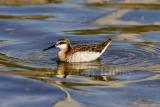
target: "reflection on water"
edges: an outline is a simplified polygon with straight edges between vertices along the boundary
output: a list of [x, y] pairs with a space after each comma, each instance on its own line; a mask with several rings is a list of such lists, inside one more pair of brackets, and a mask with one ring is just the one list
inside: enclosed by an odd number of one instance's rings
[[[159, 73], [160, 67], [160, 20], [159, 1], [157, 0], [140, 1], [120, 0], [90, 0], [86, 1], [82, 0], [31, 0], [0, 0], [0, 15], [0, 82], [0, 107], [15, 107], [19, 106], [30, 107], [72, 107], [70, 106], [76, 107], [117, 107], [120, 105], [123, 107], [148, 107], [159, 107], [160, 96], [159, 93], [160, 85], [159, 87], [160, 77]], [[85, 63], [67, 63], [57, 62], [57, 49], [53, 49], [47, 52], [43, 52], [42, 49], [56, 41], [55, 40], [66, 37], [70, 39], [72, 44], [84, 44], [89, 42], [93, 43], [97, 43], [109, 37], [113, 40], [112, 44], [99, 60]]]
[[0, 19], [19, 19], [28, 20], [26, 19], [31, 20], [31, 19], [34, 20], [40, 20], [49, 18], [49, 16], [36, 15], [32, 16], [14, 16], [4, 15], [0, 15]]
[[90, 2], [86, 5], [93, 6], [97, 6], [111, 8], [109, 7], [116, 8], [120, 8], [135, 9], [160, 9], [159, 5], [160, 7], [160, 2], [158, 0], [153, 3], [153, 0], [150, 1], [150, 3], [148, 2], [147, 4], [146, 0], [143, 2], [139, 1], [137, 2], [132, 0], [132, 1], [125, 0], [124, 2], [119, 2], [115, 3], [109, 2], [102, 2], [104, 1], [100, 2]]
[[62, 1], [63, 0], [1, 0], [0, 3], [2, 5], [27, 5], [40, 4], [45, 4], [54, 3], [58, 3]]
[[138, 25], [140, 26], [135, 25], [135, 26], [133, 25], [131, 26], [114, 26], [106, 27], [95, 29], [87, 29], [77, 30], [65, 31], [68, 33], [79, 35], [85, 35], [98, 34], [102, 34], [100, 33], [104, 34], [108, 34], [108, 33], [110, 34], [115, 33], [119, 32], [117, 33], [128, 34], [136, 34], [148, 32], [155, 31], [159, 31], [160, 27], [160, 25]]
[[57, 73], [57, 77], [58, 75], [62, 77], [62, 78], [66, 78], [67, 76], [68, 75], [72, 75], [74, 74], [77, 75], [75, 74], [80, 75], [83, 71], [84, 70], [93, 70], [100, 69], [101, 66], [100, 61], [95, 62], [97, 61], [90, 63], [60, 63], [58, 64]]
[[[143, 79], [143, 78], [152, 76], [152, 73], [147, 71], [140, 71], [141, 70], [145, 70], [144, 68], [140, 68], [133, 66], [128, 67], [126, 66], [115, 66], [107, 64], [103, 64], [99, 61], [94, 61], [96, 62], [88, 63], [71, 63], [73, 64], [67, 63], [59, 63], [58, 65], [57, 72], [56, 76], [60, 78], [70, 78], [69, 76], [73, 75], [82, 76], [88, 77], [94, 80], [106, 81], [111, 81], [123, 78], [125, 78], [130, 80], [135, 79], [139, 79], [137, 78]], [[139, 69], [139, 71], [137, 71], [135, 70]], [[129, 78], [127, 77], [130, 76]], [[140, 75], [141, 74], [143, 75]]]

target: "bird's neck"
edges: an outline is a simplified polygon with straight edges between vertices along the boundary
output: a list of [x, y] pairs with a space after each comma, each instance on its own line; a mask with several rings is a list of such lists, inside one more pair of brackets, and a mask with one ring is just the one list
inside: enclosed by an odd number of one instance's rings
[[69, 53], [71, 49], [71, 45], [68, 45], [68, 47], [64, 49], [59, 51], [58, 56], [60, 61], [66, 61], [68, 53]]

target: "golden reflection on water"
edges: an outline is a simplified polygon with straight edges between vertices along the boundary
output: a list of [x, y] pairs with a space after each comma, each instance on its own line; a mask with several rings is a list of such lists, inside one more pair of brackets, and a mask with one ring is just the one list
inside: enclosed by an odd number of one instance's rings
[[[136, 65], [134, 66], [125, 66], [115, 65], [103, 64], [99, 61], [94, 61], [96, 62], [88, 63], [71, 63], [73, 64], [67, 63], [60, 63], [58, 64], [57, 73], [56, 75], [61, 78], [68, 78], [66, 77], [72, 75], [83, 76], [90, 77], [94, 80], [102, 80], [102, 81], [106, 80], [110, 80], [112, 77], [113, 76], [117, 74], [118, 73], [127, 73], [131, 71], [140, 70], [149, 70], [153, 71], [152, 70], [151, 68], [150, 70], [148, 66], [147, 69], [145, 68], [147, 67], [140, 67]], [[95, 71], [99, 74], [93, 74], [92, 71]]]
[[134, 3], [133, 0], [132, 1], [131, 3], [129, 0], [126, 0], [122, 2], [115, 2], [117, 3], [111, 2], [105, 2], [101, 0], [101, 2], [89, 2], [88, 1], [87, 6], [93, 6], [97, 7], [97, 6], [101, 7], [112, 8], [120, 8], [127, 9], [125, 8], [130, 9], [160, 9], [160, 2], [158, 1], [152, 2], [154, 1], [147, 3], [149, 2], [145, 2], [148, 0], [146, 0], [143, 2], [135, 1]]
[[160, 27], [160, 25], [134, 25], [130, 26], [113, 26], [105, 27], [94, 29], [90, 29], [74, 30], [69, 30], [64, 32], [78, 35], [84, 35], [99, 34], [108, 34], [117, 32], [125, 34], [139, 34], [147, 32], [155, 31], [159, 31]]
[[42, 20], [46, 19], [50, 17], [54, 17], [52, 16], [38, 15], [34, 15], [20, 16], [6, 15], [0, 15], [0, 19], [13, 19], [26, 20], [32, 20], [30, 19], [35, 20]]
[[[34, 79], [39, 80], [44, 82], [55, 86], [55, 85], [65, 91], [65, 93], [69, 93], [63, 88], [67, 88], [75, 90], [80, 91], [88, 92], [90, 90], [85, 89], [85, 90], [80, 88], [81, 86], [85, 87], [92, 86], [96, 86], [119, 87], [129, 83], [133, 83], [143, 81], [150, 80], [154, 80], [160, 77], [158, 74], [160, 67], [160, 65], [158, 64], [151, 66], [144, 67], [136, 65], [125, 66], [123, 65], [114, 65], [106, 64], [99, 60], [93, 62], [85, 63], [60, 63], [62, 62], [57, 63], [57, 68], [50, 68], [46, 66], [46, 69], [45, 67], [41, 68], [33, 67], [25, 65], [26, 62], [16, 58], [16, 59], [7, 56], [3, 54], [0, 55], [2, 57], [3, 55], [3, 58], [0, 58], [0, 62], [1, 68], [6, 68], [6, 70], [0, 70], [0, 74], [4, 74], [17, 75], [23, 76]], [[115, 78], [115, 75], [126, 75], [130, 76], [130, 73], [135, 71], [137, 70], [149, 72], [151, 72], [155, 75], [150, 75], [144, 78], [140, 78], [132, 80], [129, 79], [121, 80]], [[68, 96], [67, 99], [63, 101], [68, 101]], [[11, 68], [12, 69], [7, 69], [7, 68]], [[6, 60], [4, 60], [4, 56]], [[73, 101], [74, 103], [74, 100], [70, 100]]]
[[55, 3], [60, 3], [64, 0], [0, 0], [0, 4], [3, 5], [29, 5], [42, 4]]
[[93, 70], [100, 69], [101, 65], [100, 61], [95, 61], [91, 63], [59, 63], [58, 65], [57, 72], [57, 76], [64, 78], [65, 78], [69, 75], [81, 75], [81, 72], [84, 70]]
[[[88, 90], [83, 90], [77, 87], [82, 86], [102, 86], [113, 87], [117, 87], [122, 86], [128, 83], [141, 82], [139, 81], [153, 80], [159, 78], [159, 76], [156, 71], [158, 69], [160, 69], [160, 65], [158, 64], [154, 66], [145, 67], [131, 66], [127, 66], [109, 65], [106, 64], [104, 65], [98, 61], [97, 62], [91, 63], [75, 63], [77, 64], [71, 63], [73, 64], [65, 63], [59, 63], [58, 66], [57, 71], [53, 74], [52, 72], [52, 76], [49, 76], [55, 78], [55, 77], [60, 79], [53, 79], [45, 77], [46, 78], [40, 77], [32, 77], [35, 79], [43, 81], [54, 85], [55, 84], [61, 87], [71, 88], [72, 89], [82, 91], [86, 91]], [[124, 80], [118, 80], [113, 77], [117, 74], [120, 75], [126, 75], [131, 76], [130, 73], [136, 71], [136, 70], [150, 72], [155, 73], [155, 75], [151, 75], [144, 78], [140, 78], [132, 80], [128, 79]], [[82, 80], [80, 81], [75, 81], [74, 78], [78, 78]], [[96, 74], [91, 71], [95, 71], [98, 73]]]
[[[91, 80], [110, 81], [115, 80], [111, 77], [119, 73], [127, 73], [131, 71], [140, 70], [151, 71], [153, 72], [158, 70], [159, 68], [160, 70], [160, 65], [158, 64], [153, 65], [151, 66], [143, 67], [139, 64], [131, 65], [130, 66], [124, 65], [112, 65], [103, 63], [101, 60], [93, 61], [95, 62], [81, 63], [64, 63], [60, 62], [57, 64], [57, 68], [50, 68], [46, 67], [42, 68], [38, 68], [25, 65], [25, 64], [29, 63], [27, 64], [31, 63], [17, 58], [7, 56], [7, 55], [1, 53], [0, 56], [0, 62], [1, 68], [6, 68], [6, 70], [2, 70], [1, 69], [0, 74], [11, 74], [27, 76], [32, 77], [55, 77], [53, 76], [60, 78], [67, 78], [71, 76], [83, 76], [91, 79]], [[12, 68], [12, 70], [7, 70], [7, 66], [8, 68]], [[16, 68], [15, 70], [13, 69]], [[17, 69], [19, 70], [16, 70]], [[94, 71], [96, 72], [93, 72]]]
[[[56, 80], [47, 78], [35, 78], [37, 77], [33, 78], [39, 80], [46, 82], [45, 83], [53, 84], [55, 87], [55, 85], [65, 92], [66, 95], [64, 100], [60, 101], [55, 105], [52, 105], [56, 107], [67, 106], [72, 106], [85, 107], [85, 105], [84, 105], [72, 98], [70, 94], [65, 88], [69, 88], [75, 90], [85, 92], [91, 92], [90, 90], [86, 89], [81, 89], [80, 87], [96, 86], [103, 87], [119, 87], [129, 83], [131, 83], [149, 80], [153, 80], [159, 78], [159, 75], [154, 75], [149, 77], [136, 80], [129, 80], [121, 81], [112, 79], [112, 76], [116, 75], [116, 74], [121, 72], [122, 74], [125, 73], [129, 75], [129, 71], [131, 70], [142, 69], [144, 70], [144, 68], [136, 67], [119, 66], [107, 65], [102, 65], [104, 64], [100, 61], [93, 61], [95, 62], [85, 63], [58, 63], [56, 74], [53, 76], [55, 76], [61, 79]], [[76, 76], [81, 76], [82, 80], [83, 80], [83, 77], [89, 78], [89, 80], [80, 81], [67, 81], [68, 78], [68, 80], [75, 76], [76, 79], [78, 77]], [[96, 70], [100, 70], [97, 72], [101, 73], [99, 75], [85, 74], [85, 72], [95, 71]], [[149, 70], [149, 68], [145, 68], [147, 69]]]

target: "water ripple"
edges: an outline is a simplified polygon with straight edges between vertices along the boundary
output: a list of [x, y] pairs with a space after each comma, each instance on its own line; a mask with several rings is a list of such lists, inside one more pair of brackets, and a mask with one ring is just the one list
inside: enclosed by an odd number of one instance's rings
[[155, 64], [159, 64], [160, 56], [159, 54], [160, 50], [156, 48], [152, 47], [136, 47], [138, 46], [128, 47], [130, 46], [123, 48], [125, 47], [119, 46], [115, 46], [109, 50], [108, 55], [106, 55], [107, 63], [110, 62], [113, 64], [127, 65], [131, 65], [146, 66]]

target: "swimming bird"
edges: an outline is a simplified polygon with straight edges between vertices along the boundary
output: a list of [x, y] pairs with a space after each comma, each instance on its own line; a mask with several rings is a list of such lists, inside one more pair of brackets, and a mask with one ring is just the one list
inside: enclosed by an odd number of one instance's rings
[[70, 62], [68, 63], [77, 62], [88, 62], [93, 61], [97, 59], [103, 54], [110, 44], [111, 43], [111, 39], [108, 39], [96, 44], [84, 44], [72, 46], [69, 40], [70, 39], [64, 38], [65, 39], [60, 39], [56, 42], [57, 43], [45, 49], [42, 50], [45, 51], [55, 47], [60, 49], [60, 51], [58, 53], [58, 57], [60, 61], [65, 62]]

